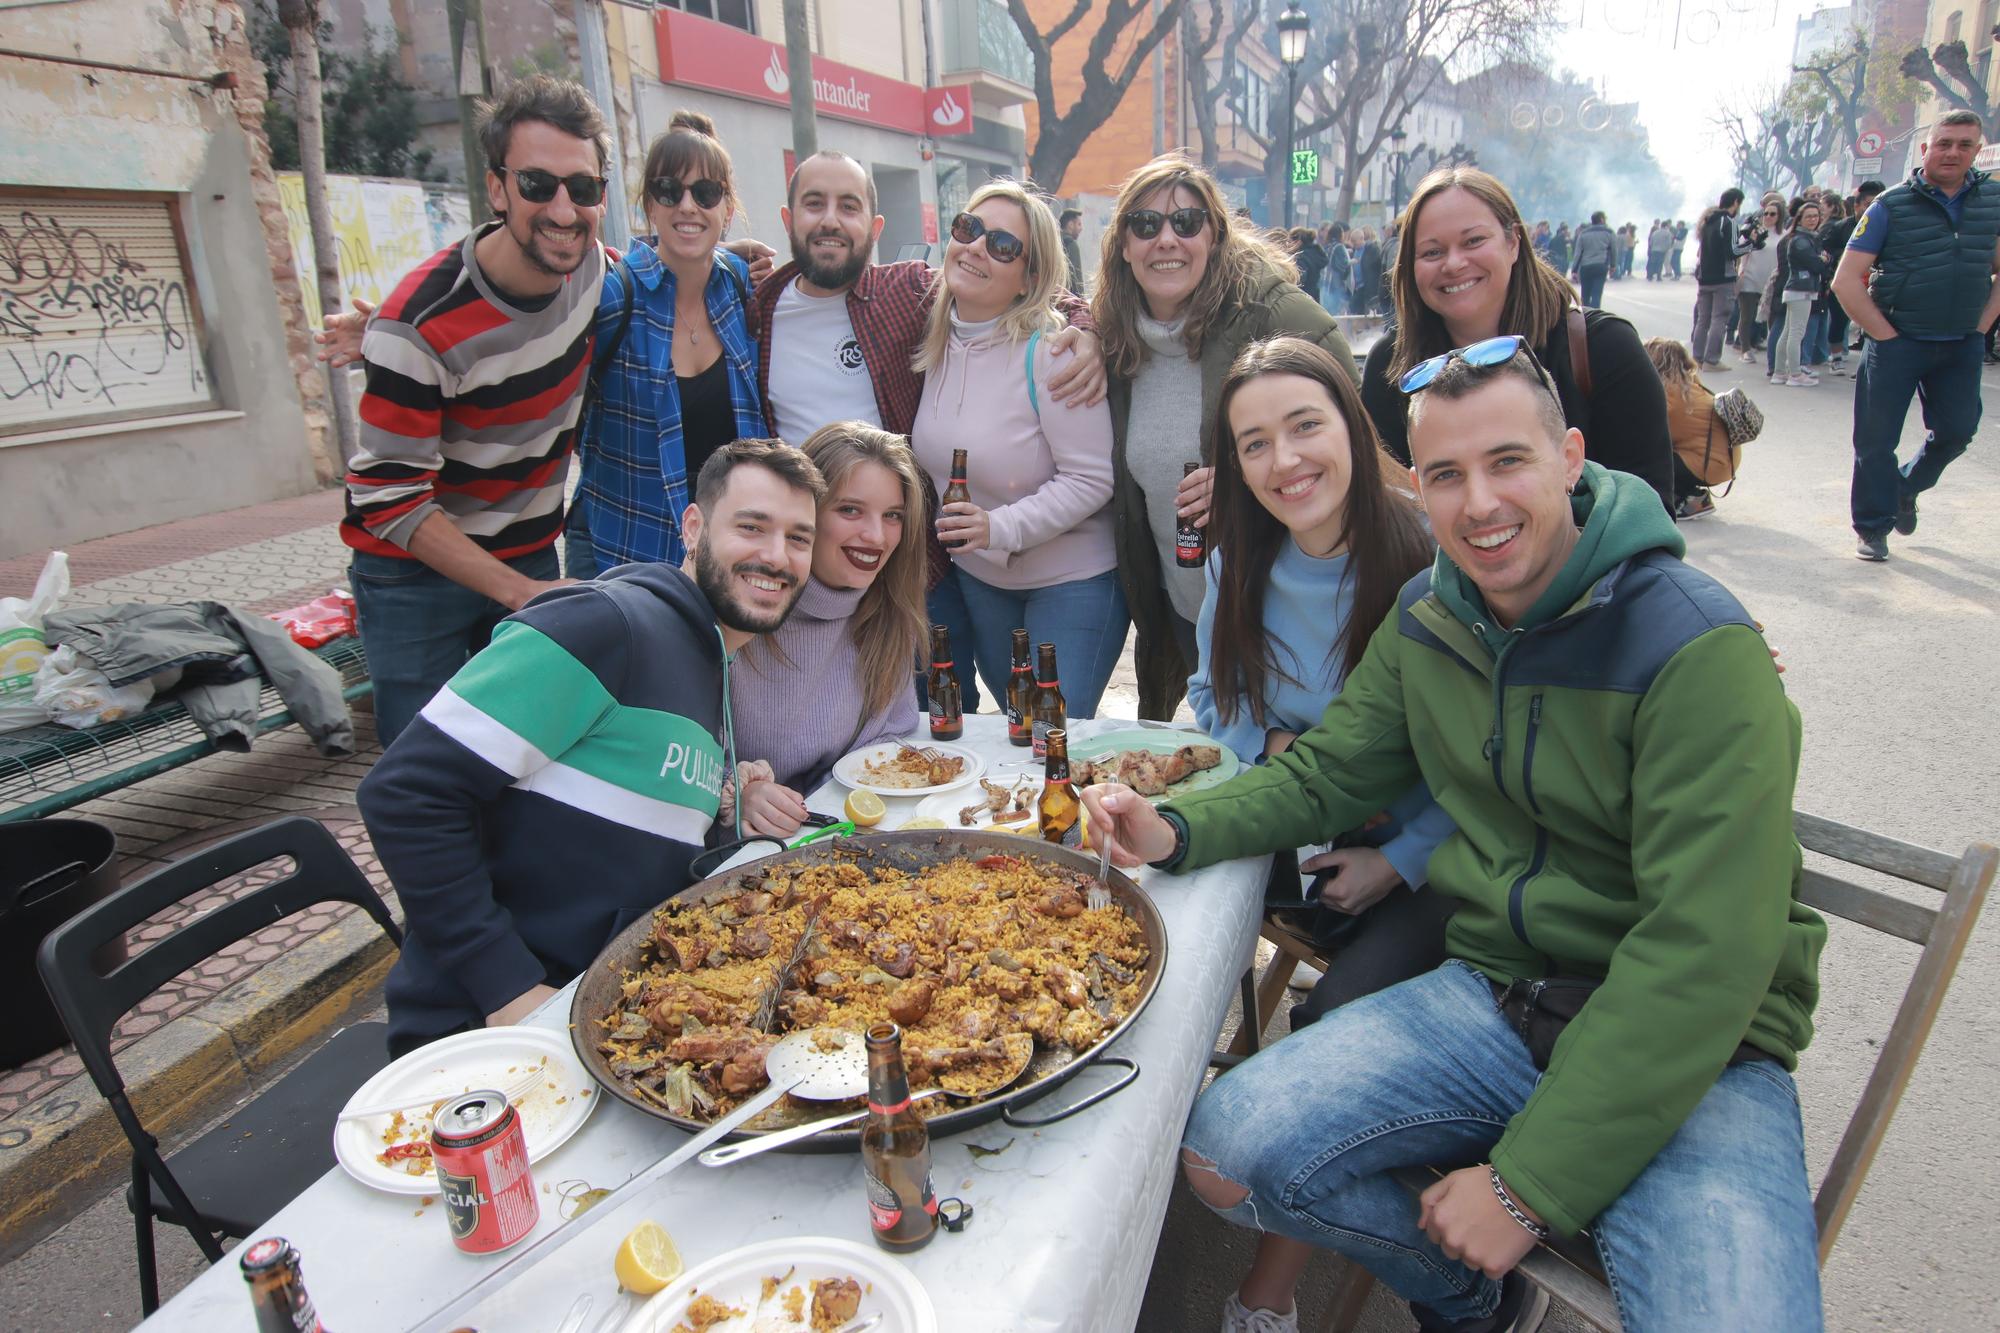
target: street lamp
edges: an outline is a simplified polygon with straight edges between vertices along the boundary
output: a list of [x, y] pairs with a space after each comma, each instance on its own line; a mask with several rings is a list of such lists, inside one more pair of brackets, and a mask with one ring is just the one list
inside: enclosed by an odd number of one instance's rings
[[1404, 174], [1407, 164], [1407, 159], [1402, 146], [1407, 138], [1399, 123], [1388, 136], [1392, 146], [1392, 178], [1390, 184], [1390, 221], [1392, 224], [1400, 209]]
[[1276, 20], [1280, 58], [1286, 69], [1288, 90], [1285, 125], [1283, 226], [1288, 230], [1293, 222], [1294, 175], [1292, 159], [1296, 119], [1296, 84], [1298, 69], [1305, 57], [1310, 23], [1309, 17], [1294, 0]]

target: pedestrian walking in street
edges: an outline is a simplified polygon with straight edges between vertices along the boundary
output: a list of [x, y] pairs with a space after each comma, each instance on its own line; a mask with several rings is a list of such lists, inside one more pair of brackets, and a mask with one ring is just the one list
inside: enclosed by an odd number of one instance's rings
[[1572, 276], [1578, 283], [1582, 305], [1586, 310], [1601, 308], [1605, 281], [1613, 261], [1616, 242], [1615, 235], [1606, 224], [1606, 215], [1602, 210], [1592, 213], [1590, 222], [1579, 229], [1575, 238]]
[[1552, 238], [1548, 221], [1544, 219], [1537, 222], [1532, 237], [1532, 247], [1538, 255], [1546, 256]]
[[1811, 307], [1818, 294], [1820, 283], [1830, 267], [1817, 235], [1823, 212], [1817, 202], [1802, 200], [1780, 248], [1780, 295], [1784, 308], [1784, 326], [1779, 335], [1772, 370], [1772, 383], [1796, 387], [1812, 387], [1820, 382], [1805, 369], [1801, 358], [1809, 328]]
[[1299, 271], [1298, 286], [1315, 300], [1319, 300], [1321, 280], [1328, 263], [1327, 255], [1318, 242], [1312, 228], [1294, 227], [1289, 235], [1293, 260]]
[[[1882, 183], [1870, 181], [1858, 187], [1853, 199], [1844, 203], [1841, 218], [1827, 228], [1826, 247], [1837, 272], [1847, 245], [1865, 210], [1883, 191]], [[1850, 320], [1840, 302], [1832, 296], [1829, 278], [1827, 340], [1833, 373], [1844, 375], [1848, 369]]]
[[1629, 220], [1622, 229], [1623, 242], [1621, 247], [1620, 270], [1620, 279], [1629, 279], [1633, 270], [1639, 241], [1636, 223]]
[[1607, 311], [1580, 309], [1564, 276], [1534, 254], [1514, 200], [1500, 181], [1476, 167], [1438, 170], [1421, 181], [1405, 213], [1404, 237], [1394, 270], [1397, 328], [1370, 348], [1362, 378], [1362, 397], [1386, 450], [1407, 465], [1409, 458], [1404, 396], [1396, 387], [1399, 377], [1417, 364], [1450, 350], [1509, 334], [1525, 339], [1548, 370], [1568, 424], [1583, 432], [1592, 461], [1637, 476], [1653, 489], [1665, 514], [1673, 504], [1672, 448], [1663, 388], [1632, 323]]
[[1774, 279], [1780, 241], [1786, 229], [1786, 212], [1782, 199], [1768, 195], [1761, 207], [1754, 234], [1760, 238], [1754, 247], [1739, 258], [1736, 292], [1738, 307], [1735, 342], [1744, 363], [1754, 363], [1765, 347], [1766, 329], [1764, 317], [1767, 313], [1763, 299], [1765, 287]]
[[[1102, 251], [1099, 288], [1091, 303], [1111, 379], [1114, 484], [1113, 511], [1118, 567], [1136, 634], [1135, 659], [1141, 718], [1170, 719], [1198, 660], [1195, 629], [1205, 588], [1203, 572], [1176, 565], [1176, 530], [1183, 521], [1207, 527], [1216, 450], [1216, 397], [1227, 370], [1246, 346], [1278, 334], [1292, 333], [1319, 345], [1358, 381], [1353, 359], [1338, 321], [1294, 287], [1292, 262], [1253, 227], [1241, 225], [1227, 213], [1220, 185], [1209, 172], [1177, 152], [1144, 164], [1123, 183]], [[1184, 476], [1189, 462], [1202, 464]]]
[[1752, 232], [1739, 232], [1735, 221], [1745, 195], [1733, 186], [1722, 193], [1717, 206], [1703, 212], [1698, 222], [1697, 296], [1689, 347], [1700, 368], [1714, 372], [1726, 369], [1721, 363], [1725, 328], [1735, 292], [1739, 256], [1765, 243]]
[[1327, 265], [1322, 277], [1322, 286], [1326, 295], [1322, 303], [1331, 315], [1348, 313], [1350, 308], [1350, 295], [1352, 254], [1346, 242], [1346, 232], [1337, 225], [1329, 228], [1329, 237], [1324, 247], [1327, 255]]
[[1559, 275], [1569, 273], [1572, 244], [1571, 233], [1567, 223], [1562, 223], [1552, 240], [1546, 256], [1549, 264]]
[[1367, 227], [1362, 230], [1362, 242], [1356, 272], [1356, 288], [1359, 313], [1380, 313], [1383, 308], [1379, 300], [1384, 267], [1384, 251], [1373, 227]]
[[1684, 219], [1673, 222], [1670, 261], [1672, 278], [1678, 281], [1682, 275], [1682, 255], [1690, 228]]
[[1082, 230], [1083, 219], [1081, 211], [1075, 208], [1064, 208], [1060, 214], [1059, 223], [1066, 269], [1065, 285], [1069, 291], [1080, 296], [1085, 294], [1085, 275], [1079, 241]]
[[[605, 263], [597, 233], [604, 206], [608, 136], [602, 116], [581, 85], [542, 74], [515, 84], [484, 116], [478, 138], [487, 163], [484, 185], [495, 218], [405, 275], [368, 325], [361, 350], [366, 367], [359, 448], [346, 473], [348, 509], [340, 534], [353, 553], [349, 574], [373, 684], [378, 734], [391, 745], [444, 683], [483, 648], [500, 620], [564, 580], [555, 547], [562, 528], [564, 489], [581, 406], [577, 391], [550, 394], [549, 385], [581, 386], [589, 368]], [[475, 346], [481, 372], [477, 386], [462, 383], [468, 349]]]
[[[1910, 535], [1916, 530], [1918, 495], [1936, 485], [1946, 467], [1968, 447], [1980, 421], [1983, 330], [2000, 317], [2000, 288], [1992, 280], [2000, 268], [2000, 183], [1971, 165], [1983, 144], [1980, 118], [1967, 110], [1942, 115], [1921, 148], [1923, 162], [1908, 179], [1875, 199], [1853, 232], [1834, 282], [1834, 294], [1869, 339], [1856, 378], [1853, 445], [1855, 457], [1850, 504], [1861, 559], [1886, 560], [1888, 531]], [[1925, 442], [1909, 463], [1898, 468], [1896, 448], [1912, 396], [1919, 396], [1927, 432]]]
[[1663, 220], [1655, 219], [1647, 239], [1647, 281], [1662, 281], [1668, 254], [1673, 245], [1673, 235], [1671, 226]]

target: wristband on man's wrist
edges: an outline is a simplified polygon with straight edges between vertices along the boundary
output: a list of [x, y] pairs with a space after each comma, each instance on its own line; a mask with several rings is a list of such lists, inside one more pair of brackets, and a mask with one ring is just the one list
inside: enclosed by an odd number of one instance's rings
[[1174, 846], [1166, 856], [1149, 862], [1152, 867], [1168, 871], [1174, 870], [1186, 856], [1188, 832], [1184, 818], [1172, 810], [1162, 810], [1160, 813], [1174, 833]]
[[1532, 1219], [1515, 1201], [1505, 1185], [1496, 1167], [1489, 1166], [1489, 1175], [1492, 1189], [1510, 1217], [1538, 1241], [1545, 1242], [1550, 1238], [1551, 1232], [1547, 1226]]

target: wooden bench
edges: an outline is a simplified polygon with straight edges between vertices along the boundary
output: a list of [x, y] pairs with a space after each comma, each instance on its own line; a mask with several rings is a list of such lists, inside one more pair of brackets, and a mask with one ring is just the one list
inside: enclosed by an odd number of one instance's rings
[[[0, 823], [27, 820], [61, 811], [217, 752], [182, 704], [170, 696], [125, 719], [86, 729], [74, 729], [51, 723], [0, 734]], [[344, 697], [352, 701], [372, 692], [365, 650], [358, 636], [347, 636], [314, 651], [340, 673]], [[266, 683], [260, 696], [257, 735], [290, 724], [293, 719], [274, 689]]]
[[[1957, 857], [1795, 811], [1795, 833], [1808, 855], [1798, 898], [1819, 911], [1915, 944], [1921, 951], [1896, 1015], [1815, 1196], [1820, 1261], [1823, 1265], [1858, 1194], [1916, 1064], [2000, 864], [2000, 849], [1976, 842]], [[1621, 1328], [1616, 1308], [1587, 1234], [1538, 1246], [1523, 1262], [1521, 1271], [1594, 1328], [1615, 1333]], [[1254, 989], [1258, 1034], [1267, 1028], [1295, 965], [1329, 966], [1311, 943], [1267, 921], [1263, 935], [1277, 951]], [[1329, 1333], [1346, 1333], [1355, 1328], [1374, 1279], [1363, 1267], [1349, 1264], [1322, 1327]], [[1812, 853], [1846, 865], [1875, 872], [1917, 889], [1943, 895], [1937, 906], [1918, 903], [1813, 868]], [[1438, 1176], [1436, 1171], [1420, 1168], [1397, 1173], [1405, 1185], [1418, 1192]]]

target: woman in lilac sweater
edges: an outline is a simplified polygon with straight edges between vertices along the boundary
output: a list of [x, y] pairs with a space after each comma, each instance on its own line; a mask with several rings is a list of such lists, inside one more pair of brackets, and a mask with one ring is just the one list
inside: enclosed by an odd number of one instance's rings
[[1033, 643], [1055, 643], [1068, 714], [1091, 717], [1124, 644], [1129, 619], [1117, 575], [1109, 502], [1112, 490], [1110, 409], [1064, 405], [1049, 390], [1049, 382], [1069, 363], [1069, 354], [1052, 352], [1047, 335], [1063, 326], [1054, 306], [1066, 271], [1058, 229], [1048, 207], [1013, 181], [995, 180], [980, 188], [954, 221], [925, 337], [912, 363], [926, 378], [911, 437], [915, 454], [942, 494], [949, 483], [953, 450], [967, 450], [969, 501], [942, 506], [936, 534], [953, 557], [952, 568], [929, 596], [930, 618], [950, 631], [955, 654], [970, 653], [989, 693], [1003, 700], [1011, 663], [1011, 630], [1025, 626]]
[[915, 459], [901, 437], [852, 421], [832, 423], [813, 434], [802, 447], [827, 480], [827, 494], [819, 509], [811, 575], [790, 615], [778, 631], [747, 646], [736, 660], [732, 697], [737, 752], [749, 761], [739, 766], [746, 831], [783, 838], [796, 832], [807, 813], [803, 795], [822, 783], [839, 757], [860, 746], [908, 735], [918, 726], [910, 674], [924, 635], [926, 496]]

